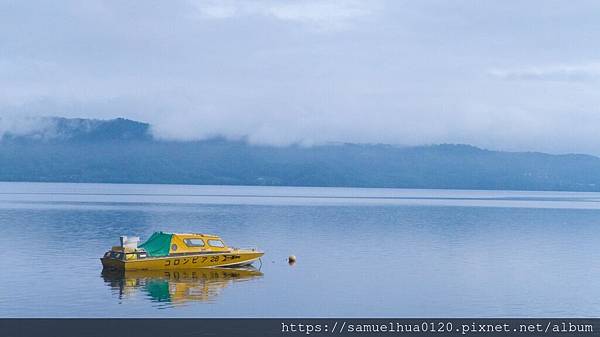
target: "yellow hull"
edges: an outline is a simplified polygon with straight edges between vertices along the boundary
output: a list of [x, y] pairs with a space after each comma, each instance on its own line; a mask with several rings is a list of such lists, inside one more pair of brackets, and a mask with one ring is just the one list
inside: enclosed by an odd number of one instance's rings
[[227, 252], [206, 253], [179, 255], [175, 255], [160, 257], [150, 257], [141, 259], [123, 260], [107, 257], [100, 258], [104, 268], [118, 270], [133, 271], [156, 270], [184, 270], [194, 268], [204, 268], [248, 265], [259, 259], [264, 253], [258, 251], [248, 250], [236, 250]]

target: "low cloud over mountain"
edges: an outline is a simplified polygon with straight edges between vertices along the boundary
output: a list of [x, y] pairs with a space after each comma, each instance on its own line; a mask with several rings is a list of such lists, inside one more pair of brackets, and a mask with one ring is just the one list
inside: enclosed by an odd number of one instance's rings
[[253, 145], [243, 140], [227, 140], [219, 137], [198, 141], [168, 141], [154, 138], [149, 135], [150, 125], [126, 119], [102, 120], [47, 118], [18, 126], [19, 133], [5, 131], [0, 142], [0, 181], [81, 182], [267, 185], [426, 188], [546, 190], [600, 191], [600, 158], [586, 155], [551, 155], [542, 153], [490, 151], [467, 145], [401, 146], [378, 144], [363, 144], [341, 143], [308, 146], [300, 145], [277, 146]]

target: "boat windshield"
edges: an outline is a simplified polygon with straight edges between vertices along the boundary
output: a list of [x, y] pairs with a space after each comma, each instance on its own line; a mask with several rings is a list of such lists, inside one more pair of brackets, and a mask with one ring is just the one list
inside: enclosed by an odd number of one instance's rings
[[224, 248], [225, 246], [225, 245], [222, 240], [211, 239], [213, 240], [208, 240], [208, 245], [212, 246], [210, 247]]
[[184, 239], [184, 242], [187, 246], [192, 247], [201, 247], [205, 246], [205, 244], [203, 240], [198, 238], [191, 238], [187, 239]]

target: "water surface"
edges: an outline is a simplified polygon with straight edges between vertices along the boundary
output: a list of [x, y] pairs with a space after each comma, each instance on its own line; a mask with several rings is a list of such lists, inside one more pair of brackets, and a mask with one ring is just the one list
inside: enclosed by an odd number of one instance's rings
[[[0, 183], [0, 222], [1, 234], [0, 317], [330, 317], [335, 316], [384, 317], [600, 316], [600, 193], [370, 189], [147, 185]], [[220, 234], [231, 246], [257, 247], [267, 252], [257, 270], [230, 271], [217, 270], [119, 276], [103, 274], [98, 258], [123, 235], [148, 236], [156, 230]], [[290, 267], [285, 259], [293, 253], [299, 262]]]

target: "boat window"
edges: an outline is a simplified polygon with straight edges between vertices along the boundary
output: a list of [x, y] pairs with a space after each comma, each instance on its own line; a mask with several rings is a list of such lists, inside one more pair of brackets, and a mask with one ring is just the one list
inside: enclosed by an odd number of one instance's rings
[[208, 245], [209, 245], [213, 247], [218, 247], [222, 248], [225, 247], [224, 243], [220, 240], [208, 240]]
[[193, 238], [191, 239], [184, 239], [185, 244], [190, 247], [202, 247], [206, 245], [202, 239]]

